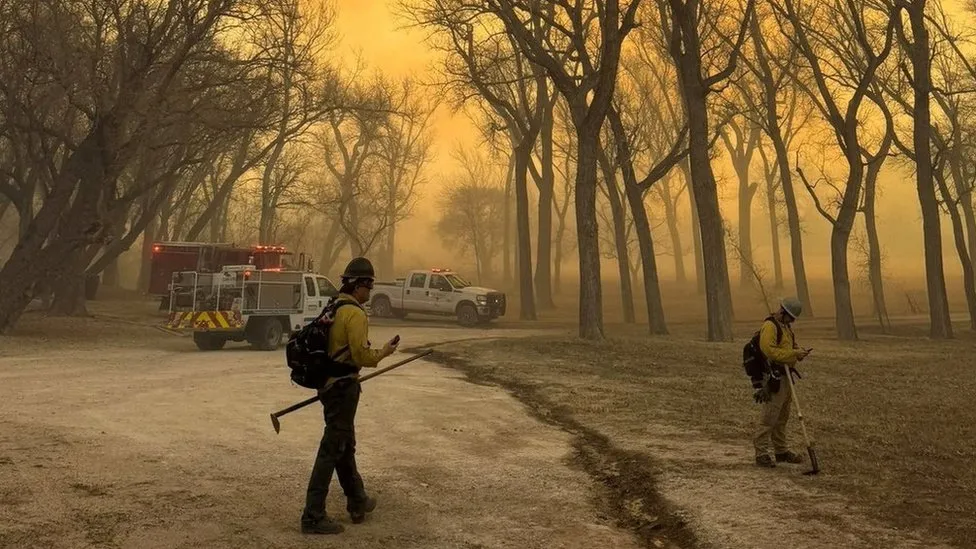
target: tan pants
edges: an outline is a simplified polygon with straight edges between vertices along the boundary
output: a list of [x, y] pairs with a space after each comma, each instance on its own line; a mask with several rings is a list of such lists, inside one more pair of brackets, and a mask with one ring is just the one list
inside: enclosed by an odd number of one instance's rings
[[789, 451], [786, 428], [791, 412], [792, 394], [791, 385], [784, 375], [780, 380], [780, 388], [778, 392], [771, 395], [771, 400], [763, 404], [761, 416], [761, 424], [754, 437], [754, 444], [757, 457], [763, 455], [768, 455], [770, 451], [770, 442], [775, 453], [783, 453]]

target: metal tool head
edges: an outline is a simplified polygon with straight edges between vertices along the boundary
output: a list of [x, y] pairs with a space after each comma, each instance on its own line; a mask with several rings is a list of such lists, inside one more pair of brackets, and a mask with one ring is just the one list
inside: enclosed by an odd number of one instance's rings
[[807, 476], [818, 475], [820, 472], [819, 464], [815, 448], [812, 446], [808, 446], [808, 453], [811, 461], [812, 469], [803, 473], [803, 474]]
[[274, 413], [270, 414], [273, 427], [276, 433], [280, 433], [280, 423], [278, 418]]

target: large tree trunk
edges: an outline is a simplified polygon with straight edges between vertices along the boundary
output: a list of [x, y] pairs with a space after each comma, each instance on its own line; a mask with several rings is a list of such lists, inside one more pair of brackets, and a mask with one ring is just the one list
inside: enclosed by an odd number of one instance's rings
[[[60, 272], [65, 264], [75, 258], [78, 251], [104, 231], [99, 214], [104, 182], [115, 178], [117, 166], [106, 166], [103, 146], [111, 147], [117, 130], [116, 121], [109, 116], [97, 124], [65, 160], [48, 196], [36, 216], [29, 220], [28, 228], [0, 272], [0, 333], [5, 333], [13, 327], [33, 297], [32, 288]], [[84, 300], [84, 279], [82, 274], [80, 289]], [[84, 273], [84, 267], [79, 267], [76, 272]]]
[[576, 220], [578, 245], [580, 290], [579, 301], [579, 334], [582, 339], [595, 340], [604, 339], [603, 324], [602, 297], [598, 226], [596, 212], [596, 183], [600, 125], [585, 121], [577, 126], [578, 157], [575, 192]]
[[684, 66], [681, 80], [689, 124], [690, 138], [690, 162], [692, 186], [701, 230], [701, 239], [706, 291], [708, 337], [709, 341], [731, 341], [734, 336], [732, 329], [733, 316], [724, 231], [718, 198], [717, 187], [710, 161], [709, 152], [710, 147], [708, 115], [704, 89], [697, 70], [690, 71]]
[[832, 230], [830, 245], [831, 253], [831, 269], [834, 288], [834, 297], [836, 312], [835, 327], [840, 340], [857, 340], [857, 333], [851, 297], [851, 289], [848, 266], [848, 248], [850, 232], [836, 224]]
[[930, 337], [941, 339], [953, 337], [944, 273], [940, 213], [934, 185], [931, 149], [931, 114], [930, 110], [931, 82], [931, 63], [929, 37], [925, 19], [925, 0], [917, 0], [905, 6], [910, 18], [914, 44], [909, 50], [913, 71], [913, 82], [914, 100], [913, 117], [914, 121], [913, 140], [916, 158], [916, 184], [922, 212], [927, 288], [931, 326]]
[[611, 208], [619, 276], [620, 282], [623, 315], [625, 323], [631, 324], [636, 323], [632, 283], [630, 275], [630, 263], [626, 232], [626, 217], [623, 207], [616, 179], [616, 174], [605, 153], [600, 150], [600, 162]]
[[531, 160], [531, 146], [532, 140], [523, 140], [516, 148], [515, 183], [517, 230], [516, 235], [517, 239], [520, 316], [520, 320], [536, 320], [536, 315], [532, 271], [531, 237], [529, 222], [529, 204], [527, 184], [528, 174], [528, 164]]

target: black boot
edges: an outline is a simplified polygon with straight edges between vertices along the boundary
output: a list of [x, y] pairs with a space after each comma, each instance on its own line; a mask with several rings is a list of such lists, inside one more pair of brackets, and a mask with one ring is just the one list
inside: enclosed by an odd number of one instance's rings
[[775, 454], [775, 458], [777, 462], [784, 462], [794, 464], [799, 464], [805, 462], [802, 456], [792, 452], [793, 451], [787, 451], [785, 452]]
[[768, 468], [775, 468], [776, 465], [772, 458], [768, 455], [762, 455], [756, 457], [756, 464], [761, 467]]
[[344, 527], [340, 524], [336, 523], [327, 517], [319, 521], [314, 523], [302, 521], [301, 530], [303, 534], [332, 535], [339, 534], [344, 531]]
[[377, 503], [377, 499], [370, 497], [368, 497], [360, 503], [354, 504], [350, 504], [347, 509], [354, 524], [360, 524], [364, 522], [367, 514], [375, 510]]

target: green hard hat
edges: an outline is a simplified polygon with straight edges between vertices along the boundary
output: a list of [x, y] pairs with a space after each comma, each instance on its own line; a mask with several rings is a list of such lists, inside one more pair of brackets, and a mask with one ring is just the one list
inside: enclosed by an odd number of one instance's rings
[[357, 279], [366, 278], [371, 279], [375, 278], [375, 272], [372, 264], [366, 257], [356, 257], [349, 262], [341, 276], [342, 279]]
[[796, 319], [801, 315], [803, 307], [801, 302], [795, 298], [789, 297], [782, 300], [780, 304], [781, 308], [790, 316], [794, 319]]

